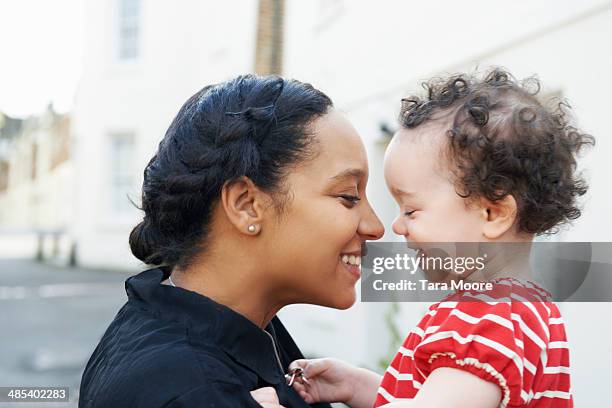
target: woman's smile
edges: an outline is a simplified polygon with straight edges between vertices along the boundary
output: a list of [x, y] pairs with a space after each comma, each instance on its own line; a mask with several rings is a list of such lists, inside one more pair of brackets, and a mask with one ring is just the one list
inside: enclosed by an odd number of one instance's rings
[[351, 253], [344, 253], [340, 255], [339, 261], [346, 270], [358, 280], [360, 278], [361, 274], [360, 270], [361, 266], [361, 252], [353, 252]]

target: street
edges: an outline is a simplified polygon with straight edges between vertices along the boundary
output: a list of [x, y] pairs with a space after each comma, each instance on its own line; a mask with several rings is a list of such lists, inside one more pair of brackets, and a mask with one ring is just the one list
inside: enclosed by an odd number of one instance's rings
[[[70, 403], [50, 403], [55, 407], [76, 407], [81, 374], [90, 355], [107, 326], [126, 299], [124, 280], [130, 275], [125, 272], [89, 270], [76, 268], [72, 269], [39, 263], [24, 259], [0, 259], [0, 325], [1, 329], [0, 344], [0, 387], [14, 386], [69, 387]], [[41, 407], [41, 403], [0, 403], [0, 407]]]

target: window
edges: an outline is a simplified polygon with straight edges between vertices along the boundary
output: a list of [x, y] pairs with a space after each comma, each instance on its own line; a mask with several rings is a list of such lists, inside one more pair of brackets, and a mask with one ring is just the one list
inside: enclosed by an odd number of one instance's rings
[[139, 44], [140, 24], [141, 0], [119, 0], [118, 39], [118, 55], [119, 59], [125, 61], [134, 60], [139, 57]]
[[134, 185], [134, 173], [132, 170], [132, 164], [134, 156], [134, 138], [132, 134], [126, 133], [114, 134], [111, 137], [110, 155], [109, 162], [111, 165], [110, 174], [111, 210], [113, 214], [118, 215], [129, 213], [132, 208], [131, 204], [128, 198], [128, 194], [131, 193]]

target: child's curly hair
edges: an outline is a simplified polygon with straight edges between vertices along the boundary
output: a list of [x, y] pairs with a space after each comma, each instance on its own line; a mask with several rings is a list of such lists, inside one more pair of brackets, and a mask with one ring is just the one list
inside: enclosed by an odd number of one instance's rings
[[451, 124], [446, 133], [448, 142], [445, 151], [455, 178], [457, 193], [466, 198], [484, 197], [493, 203], [509, 194], [515, 198], [518, 206], [517, 223], [520, 231], [535, 234], [554, 233], [561, 225], [579, 217], [581, 213], [576, 200], [587, 192], [587, 183], [576, 171], [576, 155], [586, 145], [594, 145], [594, 138], [570, 125], [567, 102], [558, 102], [554, 109], [544, 107], [535, 96], [540, 90], [539, 81], [533, 77], [519, 83], [506, 71], [496, 68], [481, 79], [463, 74], [444, 79], [434, 79], [423, 85], [427, 92], [426, 98], [412, 97], [403, 99], [399, 122], [406, 128], [415, 128], [429, 120], [435, 120], [434, 113], [449, 113]]

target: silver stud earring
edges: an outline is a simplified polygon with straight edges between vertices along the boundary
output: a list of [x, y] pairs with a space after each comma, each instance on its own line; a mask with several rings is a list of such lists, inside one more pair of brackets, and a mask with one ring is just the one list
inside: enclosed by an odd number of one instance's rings
[[252, 224], [248, 226], [248, 230], [249, 232], [254, 233], [257, 229], [258, 228], [254, 225]]

